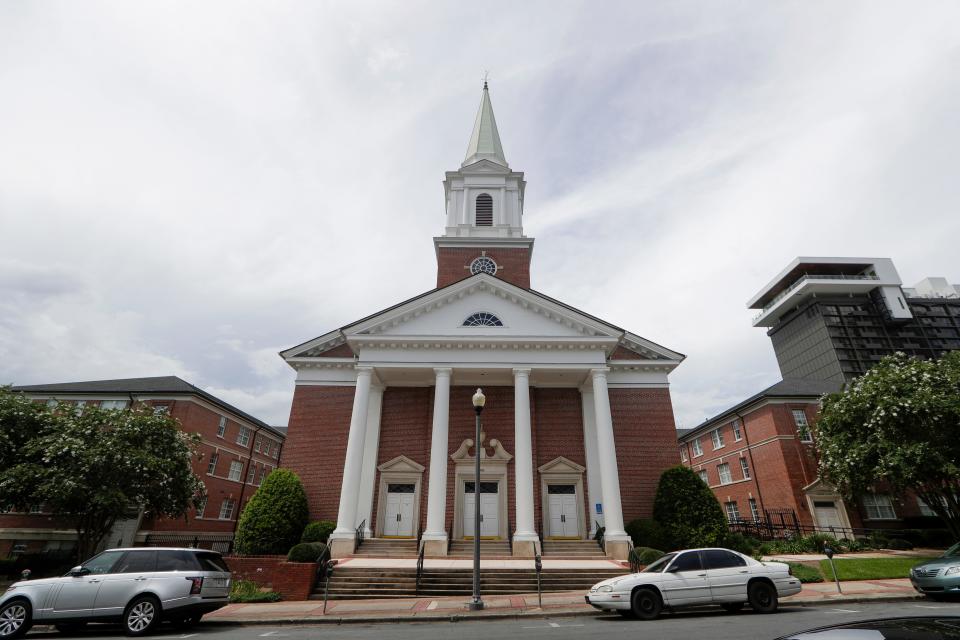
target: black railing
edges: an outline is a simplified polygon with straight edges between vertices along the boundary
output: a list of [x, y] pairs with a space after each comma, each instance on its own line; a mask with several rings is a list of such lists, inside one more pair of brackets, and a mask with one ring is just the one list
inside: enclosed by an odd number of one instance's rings
[[333, 573], [337, 561], [330, 559], [329, 547], [325, 549], [318, 560], [318, 578], [322, 580], [323, 588], [323, 614], [326, 613], [329, 589], [329, 583]]
[[359, 548], [363, 542], [365, 538], [364, 532], [365, 526], [365, 519], [358, 526], [355, 531], [355, 543], [354, 548], [355, 550]]
[[604, 537], [605, 533], [605, 527], [599, 527], [596, 534], [595, 538], [603, 553], [606, 554]]
[[171, 534], [148, 534], [143, 542], [143, 546], [150, 547], [174, 547], [207, 549], [219, 552], [223, 554], [228, 554], [232, 551], [233, 537], [229, 535], [221, 535], [199, 534], [195, 535]]
[[421, 547], [418, 554], [418, 558], [417, 563], [416, 572], [415, 595], [419, 595], [420, 588], [424, 565], [424, 548]]
[[538, 607], [542, 609], [542, 592], [541, 579], [542, 563], [541, 556], [538, 552], [534, 557], [537, 581]]
[[777, 540], [787, 540], [813, 534], [824, 534], [839, 539], [846, 539], [869, 538], [875, 535], [880, 535], [886, 538], [899, 538], [910, 539], [917, 529], [869, 528], [833, 526], [819, 526], [803, 525], [795, 520], [768, 519], [753, 520], [741, 519], [728, 522], [729, 530], [764, 541]]
[[447, 533], [448, 533], [447, 544], [447, 554], [445, 555], [449, 556], [451, 543], [452, 543], [452, 526], [451, 526]]

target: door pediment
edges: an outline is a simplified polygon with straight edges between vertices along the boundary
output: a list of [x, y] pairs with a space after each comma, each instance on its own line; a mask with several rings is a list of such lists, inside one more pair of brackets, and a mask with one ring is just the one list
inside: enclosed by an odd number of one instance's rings
[[562, 456], [559, 456], [553, 460], [539, 467], [538, 470], [541, 474], [545, 473], [566, 474], [579, 474], [585, 472], [585, 467], [574, 462]]
[[401, 473], [421, 473], [425, 470], [424, 466], [419, 464], [403, 455], [400, 455], [393, 459], [378, 466], [378, 470], [382, 472]]

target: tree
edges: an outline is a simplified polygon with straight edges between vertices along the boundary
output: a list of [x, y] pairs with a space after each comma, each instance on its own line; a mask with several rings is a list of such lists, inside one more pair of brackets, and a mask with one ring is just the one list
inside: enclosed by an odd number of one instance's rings
[[[180, 430], [178, 421], [165, 414], [155, 414], [151, 407], [143, 406], [129, 410], [104, 410], [86, 406], [82, 412], [67, 404], [52, 409], [4, 389], [0, 391], [0, 443], [15, 443], [14, 455], [8, 457], [0, 473], [0, 502], [25, 511], [29, 505], [43, 504], [50, 511], [73, 521], [77, 535], [77, 554], [80, 561], [90, 556], [117, 522], [133, 508], [142, 508], [152, 516], [176, 518], [184, 515], [190, 506], [198, 504], [204, 494], [204, 485], [193, 473], [191, 464], [199, 439]], [[26, 426], [34, 430], [28, 435], [24, 433]]]
[[717, 546], [728, 531], [727, 522], [720, 504], [708, 486], [689, 468], [682, 466], [675, 466], [662, 473], [655, 496], [653, 514], [654, 518], [661, 526], [668, 551], [682, 548]]
[[816, 427], [820, 476], [849, 497], [861, 496], [880, 483], [896, 491], [911, 490], [927, 504], [945, 523], [954, 538], [960, 537], [960, 352], [952, 352], [937, 360], [919, 360], [900, 353], [885, 358], [842, 391], [824, 398]]
[[279, 467], [271, 473], [253, 495], [241, 514], [236, 533], [235, 546], [239, 553], [248, 555], [271, 554], [286, 554], [294, 544], [299, 543], [309, 516], [307, 497], [299, 477], [292, 471]]

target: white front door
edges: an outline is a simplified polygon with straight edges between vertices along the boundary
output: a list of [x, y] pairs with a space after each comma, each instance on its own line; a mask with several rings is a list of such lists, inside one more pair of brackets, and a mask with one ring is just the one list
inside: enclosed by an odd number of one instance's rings
[[814, 501], [815, 518], [819, 530], [826, 531], [843, 528], [838, 509], [834, 501]]
[[414, 537], [414, 506], [415, 484], [389, 484], [388, 488], [383, 527], [383, 536], [388, 537]]
[[580, 538], [576, 490], [576, 485], [560, 485], [550, 484], [548, 488], [548, 492], [550, 521], [549, 536], [556, 538]]
[[[480, 482], [480, 538], [494, 538], [499, 537], [499, 483], [495, 482]], [[474, 482], [466, 482], [464, 498], [464, 537], [472, 538], [474, 534], [475, 503]]]

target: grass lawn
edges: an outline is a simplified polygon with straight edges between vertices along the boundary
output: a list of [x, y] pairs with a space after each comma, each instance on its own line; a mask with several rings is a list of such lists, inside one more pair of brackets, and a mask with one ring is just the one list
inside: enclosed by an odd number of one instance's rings
[[809, 565], [795, 562], [790, 562], [789, 565], [793, 576], [798, 578], [803, 583], [823, 582], [824, 578], [823, 577], [818, 569]]
[[[899, 578], [908, 578], [910, 568], [930, 558], [858, 558], [854, 559], [834, 559], [839, 580], [861, 580]], [[822, 560], [819, 565], [823, 575], [827, 580], [833, 580], [833, 574], [828, 560]]]

